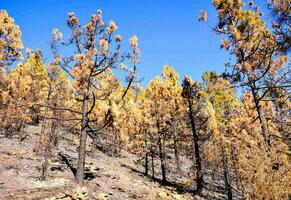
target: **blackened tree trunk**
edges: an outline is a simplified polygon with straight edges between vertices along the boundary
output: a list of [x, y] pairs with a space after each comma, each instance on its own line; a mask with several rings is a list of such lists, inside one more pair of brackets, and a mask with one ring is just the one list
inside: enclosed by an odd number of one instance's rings
[[145, 138], [145, 147], [146, 151], [145, 158], [145, 175], [148, 176], [148, 155], [149, 157], [148, 148], [147, 141]]
[[261, 97], [259, 97], [257, 87], [254, 81], [250, 78], [248, 79], [249, 81], [251, 90], [253, 98], [255, 104], [255, 108], [257, 112], [262, 132], [262, 134], [267, 145], [270, 147], [270, 137], [268, 128], [267, 121], [263, 112], [261, 109], [261, 107], [260, 102], [263, 96]]
[[267, 121], [264, 114], [261, 110], [261, 105], [260, 107], [259, 103], [256, 103], [256, 108], [258, 116], [260, 122], [261, 128], [265, 141], [269, 147], [271, 145], [270, 142], [270, 137], [268, 128]]
[[46, 150], [44, 158], [44, 162], [42, 164], [42, 172], [41, 176], [39, 180], [40, 180], [42, 181], [47, 179], [48, 173], [48, 154], [47, 156], [48, 152]]
[[181, 175], [181, 171], [180, 158], [180, 153], [179, 140], [177, 130], [177, 124], [175, 120], [174, 122], [173, 132], [174, 138], [174, 149], [175, 153], [176, 165], [176, 171], [178, 175]]
[[232, 200], [233, 198], [232, 189], [231, 180], [229, 174], [228, 165], [228, 161], [224, 146], [222, 148], [222, 156], [223, 172], [224, 176], [225, 188], [228, 200]]
[[[36, 155], [43, 154], [44, 158], [44, 162], [42, 164], [42, 173], [40, 179], [41, 180], [46, 180], [48, 175], [48, 160], [50, 152], [49, 147], [50, 149], [50, 132], [47, 132], [47, 120], [46, 118], [48, 114], [48, 107], [46, 107], [45, 110], [45, 117], [43, 120], [42, 126], [41, 127], [41, 131], [39, 143], [37, 144], [36, 151]], [[46, 100], [48, 105], [50, 98], [50, 91], [47, 98]]]
[[166, 168], [165, 164], [165, 160], [164, 151], [162, 143], [162, 139], [160, 137], [158, 140], [159, 150], [159, 154], [161, 167], [162, 177], [162, 181], [164, 185], [166, 182], [166, 175], [165, 166]]
[[145, 156], [145, 175], [148, 176], [148, 154], [149, 156], [148, 151]]
[[152, 179], [155, 179], [155, 175], [154, 162], [154, 154], [155, 152], [154, 151], [153, 144], [151, 144], [151, 161], [152, 175]]
[[22, 120], [21, 125], [19, 137], [19, 141], [21, 144], [21, 140], [22, 142], [25, 137], [23, 134], [24, 130], [25, 122], [26, 121]]
[[58, 138], [59, 124], [57, 120], [55, 120], [52, 125], [52, 131], [51, 129], [52, 135], [52, 144], [55, 146], [53, 147], [58, 147], [59, 142]]
[[231, 143], [231, 161], [233, 164], [234, 171], [235, 175], [236, 185], [238, 189], [241, 193], [242, 198], [245, 199], [244, 197], [245, 193], [245, 187], [242, 183], [242, 179], [239, 173], [238, 164], [239, 163], [237, 155], [238, 155], [237, 150], [235, 147], [234, 143]]
[[[51, 132], [51, 136], [52, 136], [51, 140], [54, 147], [58, 147], [58, 142], [59, 144], [58, 137], [59, 126], [59, 122], [58, 120], [54, 120], [52, 121]], [[61, 117], [62, 117], [60, 112], [55, 110], [53, 110], [53, 115], [56, 116], [61, 119]]]
[[190, 98], [188, 98], [189, 115], [192, 132], [193, 136], [192, 136], [194, 147], [194, 152], [196, 164], [196, 189], [195, 193], [200, 195], [203, 187], [203, 180], [202, 163], [200, 153], [200, 148], [198, 143], [199, 139], [199, 137], [196, 129], [195, 120], [192, 108], [192, 102]]
[[[44, 129], [45, 130], [42, 130], [45, 137], [44, 151], [42, 152], [44, 155], [44, 162], [42, 164], [42, 174], [40, 178], [40, 180], [46, 180], [48, 176], [48, 161], [51, 156], [51, 144], [52, 132], [50, 131], [47, 132], [46, 129], [45, 124], [43, 125]], [[44, 123], [46, 123], [45, 120]]]

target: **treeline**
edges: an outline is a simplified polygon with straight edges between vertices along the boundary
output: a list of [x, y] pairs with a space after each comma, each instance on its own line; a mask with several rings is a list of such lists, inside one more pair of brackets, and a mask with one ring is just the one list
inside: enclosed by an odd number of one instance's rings
[[[76, 132], [79, 138], [78, 161], [75, 176], [80, 185], [84, 185], [84, 175], [85, 159], [89, 137], [95, 148], [102, 149], [101, 137], [109, 133], [117, 150], [124, 149], [140, 156], [143, 163], [145, 175], [154, 178], [160, 177], [165, 185], [170, 181], [168, 177], [167, 153], [172, 150], [175, 156], [176, 172], [177, 176], [182, 175], [181, 157], [185, 156], [193, 160], [193, 170], [196, 189], [194, 194], [200, 194], [207, 184], [205, 180], [206, 175], [214, 180], [221, 176], [228, 199], [233, 199], [235, 194], [247, 199], [289, 199], [290, 161], [290, 65], [288, 56], [290, 45], [290, 15], [286, 6], [290, 8], [288, 1], [270, 1], [269, 5], [274, 17], [271, 29], [266, 26], [256, 5], [252, 2], [245, 6], [241, 0], [214, 0], [213, 3], [217, 11], [218, 19], [217, 25], [213, 26], [208, 22], [206, 11], [202, 11], [199, 19], [204, 22], [213, 30], [224, 37], [220, 46], [231, 54], [233, 62], [226, 63], [226, 70], [222, 75], [215, 72], [205, 72], [202, 77], [202, 82], [193, 81], [190, 76], [185, 76], [181, 83], [178, 74], [173, 67], [165, 65], [161, 75], [156, 77], [144, 89], [138, 85], [139, 79], [136, 72], [139, 61], [138, 39], [135, 35], [129, 39], [130, 51], [126, 52], [121, 49], [122, 37], [116, 33], [118, 26], [112, 21], [107, 25], [102, 19], [102, 10], [92, 15], [88, 23], [83, 27], [74, 13], [69, 13], [66, 22], [71, 31], [66, 41], [59, 29], [54, 29], [50, 45], [55, 59], [47, 66], [43, 63], [41, 51], [26, 50], [26, 59], [22, 58], [21, 32], [6, 11], [0, 11], [0, 127], [5, 137], [17, 134], [21, 142], [27, 136], [22, 133], [26, 124], [34, 124], [42, 126], [39, 141], [35, 146], [36, 154], [44, 156], [41, 179], [46, 179], [48, 175], [48, 161], [51, 157], [51, 151], [58, 146], [60, 134], [71, 134]], [[113, 73], [114, 69], [124, 71], [127, 85], [123, 86]], [[18, 59], [21, 60], [13, 70], [4, 70]], [[156, 169], [158, 159], [160, 169]], [[64, 57], [60, 52], [67, 52]], [[239, 95], [234, 92], [237, 87]]]

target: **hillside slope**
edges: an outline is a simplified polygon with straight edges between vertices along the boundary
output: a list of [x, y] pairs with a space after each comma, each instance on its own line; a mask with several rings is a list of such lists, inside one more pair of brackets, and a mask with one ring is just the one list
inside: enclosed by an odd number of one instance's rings
[[[49, 178], [44, 181], [40, 181], [43, 159], [41, 156], [36, 156], [33, 150], [38, 140], [39, 127], [30, 126], [25, 129], [27, 136], [21, 143], [17, 137], [8, 138], [0, 137], [0, 168], [2, 169], [0, 173], [0, 188], [1, 194], [0, 199], [75, 199], [77, 194], [82, 192], [75, 182], [73, 174], [66, 162], [68, 162], [72, 165], [76, 164], [77, 152], [77, 147], [75, 138], [62, 138], [58, 148], [52, 152], [53, 156], [49, 163]], [[149, 178], [143, 175], [143, 167], [137, 163], [138, 158], [134, 155], [124, 151], [123, 150], [119, 156], [111, 157], [97, 150], [93, 153], [88, 153], [86, 164], [86, 178], [85, 187], [87, 198], [92, 199], [189, 199], [194, 199], [193, 195], [182, 190], [173, 184], [169, 186], [162, 186], [158, 181], [153, 181]]]

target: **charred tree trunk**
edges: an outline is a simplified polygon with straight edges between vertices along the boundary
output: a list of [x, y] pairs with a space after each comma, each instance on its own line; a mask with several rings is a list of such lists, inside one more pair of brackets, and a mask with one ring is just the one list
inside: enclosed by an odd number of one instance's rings
[[[42, 164], [42, 174], [40, 178], [40, 180], [46, 180], [48, 175], [48, 162], [50, 151], [51, 136], [51, 132], [48, 133], [47, 129], [48, 121], [46, 118], [47, 117], [49, 113], [48, 111], [48, 107], [46, 105], [45, 110], [45, 117], [43, 120], [42, 126], [41, 127], [41, 131], [39, 143], [36, 149], [36, 154], [43, 154], [44, 158], [44, 162]], [[48, 105], [50, 101], [51, 89], [50, 87], [49, 90], [48, 95], [46, 99], [46, 104]]]
[[163, 184], [167, 183], [166, 182], [166, 175], [165, 166], [166, 168], [165, 164], [165, 160], [164, 151], [162, 143], [162, 139], [160, 137], [158, 140], [159, 150], [159, 154], [161, 167], [162, 179]]
[[178, 175], [181, 175], [181, 171], [180, 156], [180, 151], [179, 147], [178, 140], [175, 135], [174, 142], [174, 149], [175, 153], [176, 167], [176, 171]]
[[267, 121], [264, 114], [261, 109], [260, 102], [260, 96], [259, 98], [257, 88], [255, 82], [250, 79], [252, 78], [249, 78], [249, 81], [253, 98], [255, 104], [255, 108], [258, 115], [258, 119], [259, 119], [262, 132], [262, 134], [267, 145], [270, 147], [270, 137], [268, 128]]
[[76, 172], [76, 177], [77, 183], [81, 186], [85, 185], [84, 184], [84, 172], [85, 164], [86, 146], [87, 135], [86, 130], [88, 121], [87, 110], [88, 94], [88, 90], [87, 92], [84, 96], [84, 99], [82, 105], [82, 120], [80, 136], [79, 145], [78, 160]]
[[145, 175], [148, 176], [148, 151], [145, 156]]
[[59, 125], [57, 121], [55, 121], [54, 123], [53, 121], [52, 127], [52, 131], [51, 129], [52, 133], [52, 144], [55, 146], [53, 147], [58, 147], [59, 141], [58, 137]]
[[261, 128], [265, 141], [269, 147], [271, 145], [270, 142], [270, 137], [268, 128], [267, 121], [264, 114], [261, 110], [261, 105], [260, 107], [259, 103], [256, 103], [256, 108], [258, 116], [260, 122]]
[[202, 162], [200, 152], [200, 148], [198, 143], [199, 139], [199, 137], [196, 128], [194, 116], [192, 108], [192, 102], [190, 98], [188, 98], [189, 115], [192, 132], [193, 135], [192, 138], [194, 146], [194, 152], [196, 164], [196, 185], [196, 190], [195, 192], [196, 194], [200, 194], [202, 190], [203, 186], [203, 177], [202, 166]]
[[24, 129], [25, 123], [23, 119], [22, 124], [20, 130], [19, 140], [20, 144], [26, 137], [26, 135], [23, 135], [24, 131]]
[[[52, 121], [51, 132], [51, 141], [54, 146], [54, 147], [58, 147], [58, 141], [59, 143], [58, 139], [59, 123], [59, 121], [58, 120], [54, 120]], [[59, 116], [57, 117], [61, 118], [61, 114], [60, 112], [56, 112], [55, 109], [53, 112], [54, 116]]]
[[41, 181], [42, 179], [42, 181], [47, 179], [48, 175], [48, 160], [50, 156], [49, 144], [49, 140], [48, 142], [47, 140], [46, 145], [44, 152], [44, 162], [42, 164], [42, 173], [40, 179]]
[[148, 151], [148, 147], [146, 139], [145, 142], [145, 147], [146, 151], [145, 158], [145, 175], [148, 176], [148, 153], [149, 155]]
[[233, 166], [235, 173], [236, 181], [236, 185], [239, 190], [240, 192], [241, 190], [241, 194], [244, 199], [245, 192], [245, 188], [244, 190], [245, 186], [242, 184], [242, 180], [241, 177], [239, 173], [238, 166], [238, 161], [239, 163], [237, 156], [238, 152], [237, 154], [237, 149], [235, 147], [233, 143], [231, 143], [231, 158], [233, 165]]
[[181, 171], [180, 158], [180, 153], [179, 140], [177, 130], [177, 125], [175, 121], [173, 129], [174, 135], [174, 150], [175, 154], [176, 166], [176, 171], [178, 175], [181, 175]]
[[113, 127], [113, 134], [114, 134], [112, 143], [113, 148], [111, 148], [111, 152], [113, 157], [115, 155], [113, 154], [120, 153], [121, 149], [120, 145], [121, 145], [120, 139], [117, 132], [116, 128]]
[[152, 175], [152, 179], [155, 179], [155, 175], [154, 162], [154, 153], [153, 144], [151, 144], [151, 161]]
[[231, 180], [229, 176], [228, 163], [228, 161], [224, 146], [222, 148], [222, 157], [223, 171], [225, 186], [225, 188], [227, 195], [228, 200], [232, 200], [233, 198], [232, 189]]
[[47, 133], [46, 129], [44, 129], [45, 141], [44, 151], [42, 152], [44, 157], [44, 162], [42, 164], [42, 174], [40, 178], [40, 180], [46, 180], [48, 175], [48, 163], [49, 165], [48, 161], [51, 155], [51, 146], [52, 132], [50, 131]]

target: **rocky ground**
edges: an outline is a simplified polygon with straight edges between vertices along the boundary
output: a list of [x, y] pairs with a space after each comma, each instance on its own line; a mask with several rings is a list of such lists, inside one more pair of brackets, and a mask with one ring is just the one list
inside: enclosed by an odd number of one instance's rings
[[[78, 139], [75, 135], [61, 137], [59, 147], [52, 152], [52, 157], [49, 162], [49, 176], [46, 181], [41, 180], [43, 157], [37, 156], [33, 150], [37, 144], [40, 132], [39, 127], [29, 126], [25, 128], [25, 139], [20, 142], [17, 136], [9, 138], [0, 137], [0, 199], [55, 199], [97, 199], [104, 200], [147, 199], [147, 200], [172, 199], [225, 199], [224, 195], [217, 191], [211, 193], [207, 190], [202, 191], [204, 198], [192, 195], [194, 186], [188, 173], [192, 162], [184, 157], [181, 158], [182, 170], [182, 176], [175, 173], [174, 156], [170, 151], [167, 158], [167, 178], [172, 181], [165, 186], [161, 184], [157, 173], [157, 180], [153, 180], [143, 174], [144, 169], [141, 161], [136, 155], [123, 151], [117, 156], [112, 156], [97, 150], [88, 153], [86, 160], [86, 179], [84, 188], [79, 188], [76, 183], [72, 171], [77, 159], [77, 147]], [[159, 168], [158, 158], [155, 168]]]

